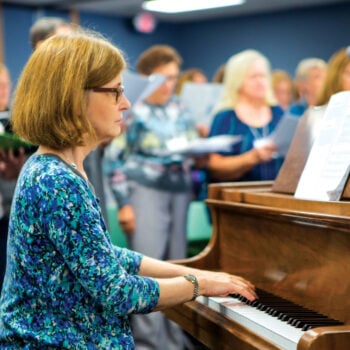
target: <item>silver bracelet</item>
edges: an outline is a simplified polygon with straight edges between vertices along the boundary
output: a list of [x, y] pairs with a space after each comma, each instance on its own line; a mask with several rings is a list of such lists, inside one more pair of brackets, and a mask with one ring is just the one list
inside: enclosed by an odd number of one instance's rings
[[190, 300], [195, 300], [199, 295], [199, 285], [198, 280], [196, 276], [191, 274], [187, 274], [183, 276], [186, 280], [192, 283], [194, 287], [193, 298]]

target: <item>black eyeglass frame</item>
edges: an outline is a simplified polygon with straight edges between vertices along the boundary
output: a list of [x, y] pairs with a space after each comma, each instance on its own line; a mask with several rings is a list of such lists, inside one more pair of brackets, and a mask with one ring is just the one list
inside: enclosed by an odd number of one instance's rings
[[124, 90], [124, 86], [121, 86], [117, 88], [105, 87], [87, 88], [86, 89], [86, 90], [90, 90], [94, 92], [98, 92], [107, 93], [105, 92], [115, 93], [116, 95], [116, 102], [118, 102], [121, 97], [124, 93], [125, 89]]

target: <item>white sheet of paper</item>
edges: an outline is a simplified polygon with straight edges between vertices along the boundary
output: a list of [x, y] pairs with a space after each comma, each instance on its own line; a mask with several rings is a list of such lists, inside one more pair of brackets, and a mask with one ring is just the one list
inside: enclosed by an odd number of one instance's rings
[[148, 84], [145, 89], [142, 93], [139, 99], [144, 99], [146, 98], [152, 93], [166, 80], [166, 76], [161, 74], [153, 74], [148, 77]]
[[190, 141], [185, 144], [182, 142], [175, 142], [168, 144], [168, 148], [171, 153], [180, 153], [193, 155], [198, 154], [198, 155], [225, 151], [229, 151], [231, 149], [232, 145], [242, 140], [242, 136], [224, 135], [221, 135], [208, 138], [201, 138]]
[[147, 97], [161, 85], [164, 81], [166, 77], [163, 75], [158, 74], [154, 74], [149, 76], [143, 76], [135, 72], [129, 71], [131, 70], [126, 70], [123, 74], [123, 84], [125, 88], [125, 94], [130, 102], [132, 106], [138, 101]]
[[332, 96], [325, 111], [321, 124], [300, 179], [296, 190], [295, 197], [303, 199], [330, 201], [339, 200], [341, 195], [342, 190], [350, 170], [350, 144], [349, 140], [350, 130], [350, 91], [338, 93]]
[[256, 139], [253, 143], [254, 147], [258, 148], [263, 146], [272, 142], [276, 144], [279, 150], [276, 152], [276, 156], [285, 156], [287, 153], [292, 140], [299, 122], [299, 118], [289, 115], [285, 115], [280, 121], [273, 132], [267, 136], [263, 138]]
[[200, 123], [206, 125], [210, 127], [212, 121], [213, 113], [213, 109], [218, 102], [222, 91], [222, 84], [212, 83], [194, 83], [188, 82], [184, 84], [181, 92], [180, 97], [186, 106], [191, 112], [196, 123]]
[[10, 119], [10, 111], [1, 111], [0, 114], [0, 120], [6, 120]]
[[273, 132], [266, 138], [271, 141], [272, 141], [277, 145], [278, 149], [278, 154], [281, 156], [285, 156], [287, 153], [292, 140], [299, 122], [299, 118], [289, 115], [285, 115], [280, 121]]

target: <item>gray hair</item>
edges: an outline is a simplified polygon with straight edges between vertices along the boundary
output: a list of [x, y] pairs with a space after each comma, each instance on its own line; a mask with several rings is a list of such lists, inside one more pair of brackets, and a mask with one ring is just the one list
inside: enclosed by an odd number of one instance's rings
[[308, 79], [309, 73], [311, 69], [317, 68], [324, 69], [327, 67], [327, 63], [322, 59], [318, 58], [308, 58], [301, 60], [297, 66], [295, 73], [295, 78], [297, 81], [304, 80]]
[[30, 39], [32, 48], [35, 49], [38, 42], [42, 41], [46, 39], [55, 33], [56, 29], [61, 26], [70, 26], [70, 24], [61, 18], [57, 17], [41, 17], [31, 26], [30, 31]]

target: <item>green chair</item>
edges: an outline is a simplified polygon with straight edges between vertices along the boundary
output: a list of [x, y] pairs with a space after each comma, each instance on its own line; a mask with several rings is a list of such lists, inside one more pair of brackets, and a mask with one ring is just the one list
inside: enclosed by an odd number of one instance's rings
[[107, 211], [108, 221], [109, 231], [111, 238], [112, 243], [120, 247], [127, 247], [127, 244], [125, 235], [122, 230], [117, 220], [116, 213], [117, 215], [117, 205], [113, 203], [111, 203], [107, 205]]
[[212, 225], [209, 221], [206, 205], [203, 201], [192, 201], [189, 208], [187, 224], [188, 257], [196, 255], [205, 248], [212, 234]]
[[[209, 221], [205, 202], [199, 201], [192, 201], [189, 208], [187, 224], [188, 256], [194, 256], [204, 249], [210, 239], [212, 232], [212, 226]], [[109, 203], [107, 206], [107, 211], [109, 228], [112, 244], [122, 247], [127, 247], [127, 243], [126, 238], [116, 218], [117, 209], [117, 205], [113, 203]]]

